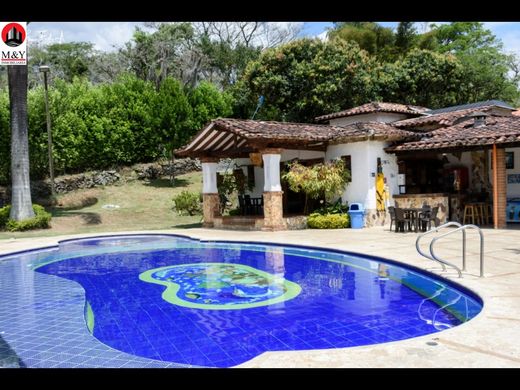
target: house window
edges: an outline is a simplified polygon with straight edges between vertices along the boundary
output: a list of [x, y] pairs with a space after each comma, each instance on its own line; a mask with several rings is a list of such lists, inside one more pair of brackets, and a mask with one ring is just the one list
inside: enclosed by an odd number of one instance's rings
[[247, 175], [248, 187], [250, 188], [254, 188], [255, 184], [255, 180], [254, 165], [248, 165], [247, 168]]
[[350, 171], [350, 177], [349, 182], [353, 181], [352, 180], [352, 175], [353, 175], [351, 167], [351, 156], [349, 155], [345, 155], [340, 157], [344, 162], [345, 163], [345, 167]]

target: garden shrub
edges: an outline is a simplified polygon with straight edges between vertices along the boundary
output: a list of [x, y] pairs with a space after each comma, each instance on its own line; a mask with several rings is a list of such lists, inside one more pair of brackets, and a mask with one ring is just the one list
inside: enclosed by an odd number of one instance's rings
[[201, 195], [196, 192], [192, 192], [185, 190], [178, 195], [173, 198], [175, 208], [180, 215], [186, 214], [191, 216], [196, 215], [200, 215], [202, 212], [202, 207], [200, 199]]
[[232, 209], [228, 211], [229, 216], [238, 216], [242, 215], [242, 210], [239, 208], [235, 208], [237, 209]]
[[350, 226], [350, 220], [348, 214], [330, 214], [322, 215], [318, 213], [313, 213], [308, 216], [307, 224], [309, 228], [318, 229], [333, 229], [346, 228]]
[[327, 204], [327, 205], [316, 210], [314, 211], [317, 213], [322, 215], [331, 214], [346, 214], [349, 210], [349, 206], [346, 204], [342, 204], [341, 201], [341, 197], [336, 203], [332, 204]]
[[37, 229], [50, 228], [49, 224], [52, 217], [50, 213], [46, 212], [44, 208], [40, 205], [34, 204], [33, 209], [35, 213], [35, 217], [21, 221], [17, 221], [9, 219], [9, 215], [11, 207], [10, 205], [6, 206], [0, 210], [0, 228], [4, 228], [10, 232], [19, 231], [23, 231]]
[[10, 211], [11, 207], [10, 205], [6, 205], [5, 207], [0, 208], [0, 229], [4, 229], [9, 219]]

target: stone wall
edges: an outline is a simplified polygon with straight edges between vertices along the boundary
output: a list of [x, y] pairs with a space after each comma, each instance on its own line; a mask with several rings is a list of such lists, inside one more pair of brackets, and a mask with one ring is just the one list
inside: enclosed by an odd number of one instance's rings
[[375, 209], [367, 209], [364, 216], [365, 222], [365, 227], [383, 226], [390, 223], [390, 214], [386, 211], [379, 211]]
[[[152, 180], [164, 176], [170, 176], [172, 169], [169, 163], [149, 163], [147, 164], [138, 164], [128, 167], [124, 167], [117, 170], [113, 170], [95, 171], [71, 175], [59, 176], [55, 178], [55, 189], [56, 193], [67, 193], [78, 189], [91, 188], [98, 186], [102, 186], [113, 185], [122, 182], [134, 180]], [[179, 175], [194, 171], [201, 171], [200, 161], [195, 159], [185, 158], [187, 159], [175, 159], [173, 169], [175, 175]], [[31, 190], [33, 201], [37, 199], [47, 198], [51, 195], [50, 180], [31, 182]], [[11, 191], [10, 187], [0, 187], [0, 207], [10, 202]]]
[[264, 222], [262, 230], [274, 231], [287, 229], [286, 222], [283, 218], [283, 206], [282, 199], [283, 191], [263, 191], [264, 207]]
[[203, 227], [213, 227], [214, 223], [214, 218], [220, 216], [219, 207], [220, 209], [220, 201], [218, 193], [203, 193]]
[[[395, 207], [406, 208], [421, 208], [424, 204], [428, 205], [432, 207], [439, 207], [437, 216], [438, 220], [438, 224], [442, 224], [448, 221], [449, 215], [449, 198], [446, 194], [445, 196], [432, 194], [432, 196], [428, 196], [428, 194], [424, 194], [416, 195], [411, 194], [408, 196], [402, 195], [394, 196], [395, 202]], [[390, 220], [388, 217], [388, 224]]]

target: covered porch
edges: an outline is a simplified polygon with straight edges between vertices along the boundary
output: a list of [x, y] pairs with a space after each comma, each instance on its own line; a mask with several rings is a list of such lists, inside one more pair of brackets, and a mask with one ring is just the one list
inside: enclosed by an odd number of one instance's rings
[[[325, 159], [325, 153], [332, 126], [303, 124], [226, 119], [217, 119], [197, 133], [187, 146], [175, 152], [177, 156], [199, 158], [201, 162], [203, 175], [203, 227], [228, 228], [275, 231], [302, 227], [305, 222], [299, 207], [299, 194], [291, 193], [281, 182], [281, 166], [285, 162], [297, 159], [304, 163], [316, 163]], [[252, 189], [242, 196], [237, 203], [240, 207], [240, 215], [228, 216], [221, 215], [218, 187], [218, 173], [219, 163], [225, 159], [233, 159], [235, 167], [252, 185]]]
[[514, 183], [520, 178], [520, 164], [514, 165], [514, 156], [520, 157], [520, 122], [517, 118], [505, 117], [484, 118], [469, 119], [457, 125], [433, 131], [420, 140], [389, 147], [386, 151], [397, 155], [399, 170], [399, 193], [393, 194], [394, 200], [399, 207], [420, 207], [427, 204], [440, 207], [439, 222], [454, 221], [498, 228], [506, 228], [508, 223], [520, 219], [518, 214], [520, 210], [511, 209], [511, 200], [520, 196], [520, 186]]

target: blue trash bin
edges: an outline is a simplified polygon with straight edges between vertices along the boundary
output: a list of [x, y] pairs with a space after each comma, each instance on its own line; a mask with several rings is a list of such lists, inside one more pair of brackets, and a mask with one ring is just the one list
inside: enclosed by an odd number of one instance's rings
[[351, 228], [358, 229], [360, 229], [364, 227], [364, 214], [365, 212], [363, 204], [359, 203], [352, 203], [349, 208], [349, 209], [348, 213], [350, 218]]

